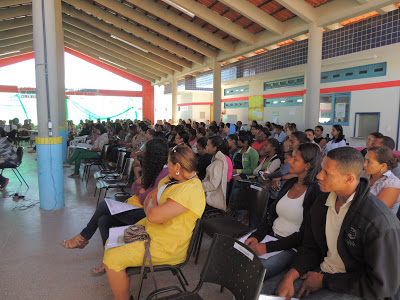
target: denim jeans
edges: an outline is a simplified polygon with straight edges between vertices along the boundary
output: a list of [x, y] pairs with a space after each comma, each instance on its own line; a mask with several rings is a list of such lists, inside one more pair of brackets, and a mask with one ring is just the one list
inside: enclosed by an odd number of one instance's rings
[[266, 273], [264, 280], [270, 279], [270, 278], [274, 277], [279, 274], [283, 271], [288, 269], [292, 263], [296, 254], [295, 250], [289, 249], [291, 250], [285, 250], [267, 259], [260, 259], [265, 269], [267, 270]]
[[[341, 293], [336, 292], [326, 289], [322, 289], [312, 293], [308, 297], [303, 297], [300, 299], [309, 300], [361, 300], [361, 298], [352, 295]], [[265, 281], [262, 290], [262, 294], [269, 295], [275, 295], [275, 292], [284, 276], [287, 273], [288, 269], [275, 276]], [[296, 296], [301, 287], [304, 280], [299, 279], [294, 282], [295, 293], [294, 298]], [[314, 271], [319, 272], [319, 269]], [[268, 269], [267, 272], [268, 274]]]
[[143, 208], [128, 211], [113, 215], [111, 215], [107, 205], [105, 201], [101, 201], [97, 207], [95, 212], [86, 227], [80, 233], [85, 239], [89, 240], [94, 234], [98, 227], [102, 238], [103, 245], [105, 245], [107, 240], [109, 236], [109, 228], [114, 227], [135, 224], [146, 216]]

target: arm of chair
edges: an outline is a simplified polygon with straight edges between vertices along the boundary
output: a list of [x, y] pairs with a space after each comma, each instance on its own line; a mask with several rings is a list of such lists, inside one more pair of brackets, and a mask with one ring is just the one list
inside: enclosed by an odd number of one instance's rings
[[182, 291], [179, 287], [175, 286], [169, 286], [164, 288], [158, 289], [150, 293], [146, 299], [146, 300], [150, 300], [154, 298], [163, 293], [165, 293], [173, 291], [178, 291], [180, 292], [176, 294], [182, 293]]

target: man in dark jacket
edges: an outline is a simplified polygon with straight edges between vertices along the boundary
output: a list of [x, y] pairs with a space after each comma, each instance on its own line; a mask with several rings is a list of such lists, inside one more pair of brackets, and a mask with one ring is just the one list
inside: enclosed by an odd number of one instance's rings
[[363, 158], [360, 152], [353, 148], [347, 147], [341, 147], [329, 152], [322, 165], [322, 171], [317, 175], [321, 191], [330, 193], [321, 196], [316, 200], [306, 221], [302, 243], [291, 269], [285, 274], [281, 274], [267, 281], [264, 286], [263, 293], [270, 294], [274, 292], [289, 299], [297, 294], [297, 297], [306, 296], [305, 299], [398, 299], [396, 294], [400, 284], [400, 224], [397, 218], [382, 201], [370, 193], [368, 181], [360, 177], [363, 167]]

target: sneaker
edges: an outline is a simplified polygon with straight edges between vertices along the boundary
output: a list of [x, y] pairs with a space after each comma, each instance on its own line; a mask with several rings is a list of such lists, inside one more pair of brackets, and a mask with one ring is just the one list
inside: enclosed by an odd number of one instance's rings
[[0, 191], [4, 191], [9, 182], [9, 179], [8, 178], [4, 179], [6, 180], [4, 184], [0, 187]]

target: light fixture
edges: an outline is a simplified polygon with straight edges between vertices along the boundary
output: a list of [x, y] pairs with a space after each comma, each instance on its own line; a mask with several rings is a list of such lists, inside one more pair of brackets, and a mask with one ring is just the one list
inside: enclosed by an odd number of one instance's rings
[[162, 0], [166, 3], [170, 5], [184, 13], [188, 15], [192, 18], [195, 17], [195, 14], [194, 14], [188, 10], [177, 4], [172, 1], [168, 0]]
[[111, 61], [101, 57], [99, 57], [99, 59], [111, 64], [112, 64], [121, 68], [126, 69], [127, 69], [127, 68], [121, 65], [115, 63]]
[[2, 56], [10, 54], [18, 53], [21, 51], [19, 50], [15, 50], [17, 51], [13, 51], [2, 53], [1, 52], [0, 56]]
[[339, 29], [345, 27], [341, 24], [339, 23], [336, 23], [326, 26], [328, 29], [333, 30]]
[[308, 36], [305, 34], [301, 34], [303, 35], [300, 35], [296, 37], [292, 38], [295, 40], [299, 42], [300, 41], [308, 39]]
[[387, 6], [381, 8], [381, 10], [387, 13], [394, 10], [398, 9], [397, 5], [393, 4], [391, 4]]
[[273, 50], [278, 48], [280, 47], [276, 44], [272, 44], [274, 45], [271, 45], [265, 48], [268, 50]]
[[113, 38], [120, 41], [125, 43], [142, 51], [146, 53], [148, 53], [148, 51], [147, 50], [140, 47], [123, 39], [118, 37], [118, 36], [111, 35], [111, 38]]

